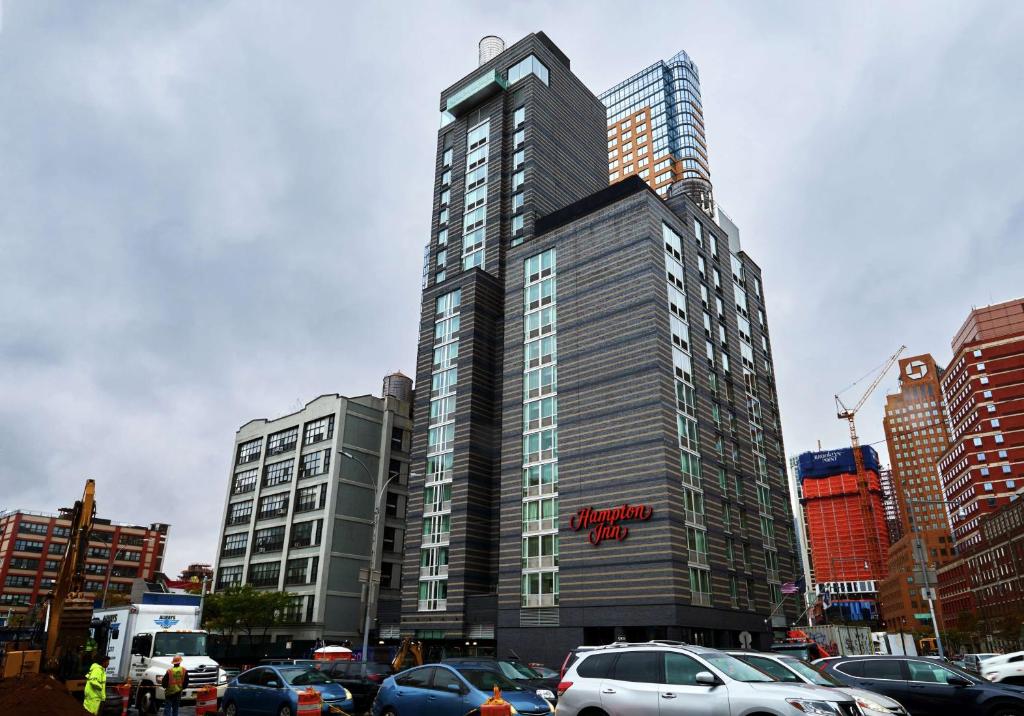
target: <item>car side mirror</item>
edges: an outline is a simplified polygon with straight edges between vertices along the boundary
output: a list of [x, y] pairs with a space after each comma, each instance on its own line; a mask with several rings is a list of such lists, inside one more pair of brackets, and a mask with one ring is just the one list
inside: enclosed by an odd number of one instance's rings
[[462, 688], [459, 684], [450, 683], [445, 686], [449, 691], [460, 694], [464, 692]]
[[271, 688], [280, 688], [279, 683], [275, 680], [270, 680], [265, 683], [266, 687]]
[[719, 681], [715, 675], [708, 671], [701, 671], [696, 673], [695, 678], [695, 682], [700, 685], [715, 686], [719, 684]]
[[958, 676], [952, 676], [947, 678], [947, 684], [957, 687], [962, 687], [971, 686], [972, 682], [965, 678]]

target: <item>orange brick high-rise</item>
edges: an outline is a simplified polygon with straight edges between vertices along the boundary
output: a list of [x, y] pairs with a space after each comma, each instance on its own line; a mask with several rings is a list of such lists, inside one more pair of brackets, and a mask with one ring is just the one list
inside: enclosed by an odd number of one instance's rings
[[807, 531], [815, 588], [819, 595], [827, 595], [834, 611], [829, 613], [849, 621], [872, 621], [877, 619], [877, 584], [884, 577], [885, 565], [877, 562], [874, 555], [885, 554], [889, 544], [877, 454], [871, 446], [861, 446], [862, 458], [867, 473], [871, 518], [867, 519], [862, 509], [852, 448], [801, 454], [798, 459], [800, 499]]

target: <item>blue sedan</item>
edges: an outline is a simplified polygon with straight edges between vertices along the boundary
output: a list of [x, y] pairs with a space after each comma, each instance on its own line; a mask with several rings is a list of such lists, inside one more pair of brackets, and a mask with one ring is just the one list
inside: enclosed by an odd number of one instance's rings
[[547, 716], [553, 713], [553, 707], [533, 690], [525, 689], [497, 672], [482, 668], [451, 666], [444, 664], [435, 664], [410, 669], [388, 678], [382, 683], [372, 707], [372, 716], [464, 716], [478, 708], [491, 696], [495, 685], [501, 689], [503, 698], [514, 706], [517, 713], [532, 716]]
[[350, 692], [315, 669], [304, 666], [279, 665], [257, 667], [241, 673], [229, 683], [222, 700], [225, 716], [293, 716], [297, 714], [299, 692], [312, 688], [320, 693], [323, 700], [323, 714], [352, 713], [353, 703]]

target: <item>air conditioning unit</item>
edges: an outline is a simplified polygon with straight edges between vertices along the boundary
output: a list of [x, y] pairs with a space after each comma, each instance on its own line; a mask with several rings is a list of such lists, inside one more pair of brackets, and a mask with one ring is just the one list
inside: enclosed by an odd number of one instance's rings
[[288, 509], [287, 511], [287, 507], [282, 507], [284, 508], [279, 508], [276, 512], [277, 517], [278, 516], [283, 516], [287, 515]]

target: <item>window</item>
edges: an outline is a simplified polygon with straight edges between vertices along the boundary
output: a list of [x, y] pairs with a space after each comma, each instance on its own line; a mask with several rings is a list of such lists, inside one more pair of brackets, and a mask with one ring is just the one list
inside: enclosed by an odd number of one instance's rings
[[286, 515], [288, 511], [288, 493], [284, 492], [260, 498], [257, 519], [265, 519], [275, 517], [282, 517]]
[[513, 153], [513, 169], [517, 169], [522, 166], [525, 160], [525, 150], [521, 149]]
[[302, 464], [300, 471], [300, 477], [309, 477], [324, 474], [328, 472], [330, 464], [330, 450], [324, 450], [305, 454], [301, 456]]
[[530, 75], [534, 75], [540, 79], [545, 85], [549, 85], [549, 71], [547, 67], [532, 54], [509, 69], [507, 81], [509, 86]]
[[268, 455], [277, 455], [293, 449], [297, 445], [299, 428], [297, 426], [269, 435], [267, 451]]
[[453, 159], [453, 148], [448, 148], [443, 152], [442, 159], [442, 163], [444, 167], [448, 167], [452, 165]]
[[959, 676], [937, 664], [932, 664], [921, 661], [908, 660], [906, 664], [909, 674], [909, 681], [914, 682], [923, 682], [945, 684], [949, 683], [950, 678], [960, 678]]
[[519, 211], [523, 207], [524, 203], [524, 196], [522, 192], [518, 192], [512, 195], [512, 211]]
[[279, 526], [265, 529], [256, 530], [253, 535], [253, 539], [254, 549], [256, 553], [261, 553], [279, 551], [284, 547], [285, 526]]
[[228, 526], [245, 522], [249, 522], [252, 513], [253, 505], [253, 500], [247, 500], [245, 501], [230, 503], [226, 522]]
[[[863, 678], [874, 679], [901, 680], [904, 678], [901, 668], [900, 661], [888, 659], [874, 659], [856, 663], [863, 664], [862, 669]], [[852, 673], [843, 664], [845, 673]]]
[[260, 459], [262, 442], [262, 438], [248, 441], [239, 445], [236, 464], [242, 464]]
[[292, 477], [293, 463], [292, 459], [265, 465], [264, 479], [263, 483], [264, 487], [269, 487], [290, 482]]
[[525, 121], [525, 106], [520, 106], [514, 110], [513, 119], [513, 127], [516, 128], [520, 127]]
[[661, 679], [661, 660], [663, 652], [654, 652], [638, 651], [636, 652], [628, 652], [621, 654], [615, 664], [613, 673], [610, 678], [619, 681], [646, 683], [658, 683]]
[[587, 678], [607, 678], [610, 669], [615, 660], [617, 654], [611, 653], [598, 653], [590, 656], [584, 659], [577, 669], [577, 673], [580, 677]]
[[515, 172], [512, 176], [512, 190], [515, 191], [523, 185], [524, 181], [524, 170], [520, 170]]
[[524, 218], [522, 214], [514, 216], [512, 219], [511, 226], [512, 231], [514, 234], [523, 231], [524, 225]]
[[279, 580], [280, 570], [280, 562], [268, 562], [266, 563], [258, 563], [250, 565], [248, 583], [253, 586], [260, 587], [277, 586]]
[[318, 520], [296, 523], [292, 527], [291, 542], [291, 548], [299, 548], [319, 545], [322, 521]]
[[307, 423], [304, 430], [304, 444], [308, 445], [325, 440], [330, 440], [333, 436], [334, 418], [333, 414], [308, 423]]
[[232, 494], [239, 494], [252, 491], [255, 489], [258, 476], [258, 469], [255, 468], [235, 474], [232, 490]]
[[40, 535], [45, 535], [48, 533], [49, 529], [48, 523], [25, 522], [21, 522], [18, 530], [20, 533], [24, 533]]
[[322, 508], [325, 502], [326, 485], [316, 485], [299, 489], [296, 494], [295, 512], [314, 510]]
[[224, 557], [238, 556], [244, 554], [248, 543], [248, 532], [225, 535], [222, 546], [221, 556]]
[[451, 170], [446, 170], [442, 173], [441, 180], [442, 185], [446, 186], [451, 184]]

